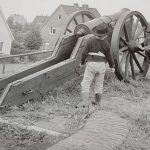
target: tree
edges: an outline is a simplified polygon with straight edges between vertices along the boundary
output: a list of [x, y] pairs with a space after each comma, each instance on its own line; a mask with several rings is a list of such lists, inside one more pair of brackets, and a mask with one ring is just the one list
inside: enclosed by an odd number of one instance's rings
[[22, 31], [24, 27], [25, 26], [17, 22], [14, 22], [14, 18], [11, 16], [9, 16], [7, 20], [7, 22], [11, 30], [20, 31]]
[[42, 44], [42, 39], [39, 31], [35, 29], [32, 29], [28, 35], [25, 39], [24, 43], [26, 48], [30, 49], [31, 50], [39, 50], [39, 49]]
[[19, 24], [20, 23], [15, 23], [14, 28], [16, 31], [22, 31], [23, 29], [23, 25]]
[[7, 22], [11, 30], [12, 29], [14, 28], [13, 19], [12, 17], [8, 17]]

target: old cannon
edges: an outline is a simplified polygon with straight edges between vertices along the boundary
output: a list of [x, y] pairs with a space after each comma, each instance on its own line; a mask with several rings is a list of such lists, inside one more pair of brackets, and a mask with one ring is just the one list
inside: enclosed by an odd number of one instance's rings
[[[131, 11], [128, 9], [121, 9], [120, 11], [109, 16], [104, 16], [97, 18], [91, 13], [87, 11], [82, 11], [76, 12], [69, 18], [64, 31], [64, 36], [60, 37], [54, 50], [52, 56], [44, 60], [38, 62], [34, 64], [27, 69], [25, 69], [15, 74], [0, 80], [0, 106], [15, 105], [20, 105], [32, 99], [34, 99], [46, 93], [52, 89], [78, 76], [79, 75], [77, 70], [80, 63], [81, 54], [86, 40], [92, 34], [90, 34], [93, 27], [103, 22], [104, 22], [110, 25], [110, 30], [113, 30], [112, 38], [111, 43], [111, 48], [115, 63], [117, 77], [121, 80], [128, 80], [130, 74], [129, 69], [129, 65], [130, 63], [131, 73], [133, 78], [135, 78], [135, 70], [134, 65], [136, 64], [137, 68], [142, 72], [141, 62], [143, 64], [143, 58], [146, 57], [144, 53], [140, 48], [146, 37], [145, 32], [148, 26], [146, 19], [144, 18], [142, 14], [136, 11]], [[75, 25], [71, 30], [69, 25], [72, 25], [72, 20]], [[82, 37], [78, 38], [77, 34], [79, 34], [79, 32], [82, 33]], [[78, 21], [77, 18], [82, 18]], [[84, 16], [86, 19], [85, 21]]]
[[111, 16], [105, 16], [98, 18], [95, 19], [86, 23], [76, 26], [75, 30], [75, 34], [80, 34], [84, 35], [89, 34], [94, 26], [103, 22], [104, 22], [111, 25], [110, 29], [113, 28], [113, 32], [111, 42], [111, 52], [112, 52], [115, 64], [115, 73], [118, 79], [121, 80], [129, 81], [131, 77], [136, 80], [136, 74], [137, 76], [140, 71], [140, 73], [147, 72], [147, 68], [142, 67], [143, 63], [146, 59], [147, 58], [143, 49], [145, 48], [140, 48], [148, 45], [144, 42], [147, 38], [148, 34], [147, 33], [148, 24], [146, 20], [143, 15], [139, 12], [135, 11], [131, 11], [127, 9], [123, 9], [120, 11], [124, 13], [119, 17], [120, 13], [117, 13]]

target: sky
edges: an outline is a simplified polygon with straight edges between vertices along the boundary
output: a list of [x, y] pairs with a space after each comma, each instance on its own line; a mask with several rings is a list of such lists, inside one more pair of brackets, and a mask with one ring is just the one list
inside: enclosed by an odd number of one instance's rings
[[72, 5], [75, 3], [78, 3], [80, 7], [83, 4], [87, 4], [90, 6], [88, 7], [96, 8], [102, 16], [105, 15], [110, 15], [118, 11], [123, 8], [128, 8], [133, 11], [138, 11], [142, 13], [147, 20], [148, 21], [150, 21], [150, 0], [0, 0], [0, 6], [6, 18], [12, 14], [17, 14], [24, 15], [28, 22], [32, 22], [35, 16], [42, 15], [46, 15], [50, 16], [59, 5], [59, 4]]

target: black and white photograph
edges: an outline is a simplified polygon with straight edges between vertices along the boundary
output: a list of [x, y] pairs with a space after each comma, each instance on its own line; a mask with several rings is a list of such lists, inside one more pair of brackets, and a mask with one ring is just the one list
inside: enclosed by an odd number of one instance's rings
[[150, 150], [150, 45], [150, 2], [146, 0], [56, 0], [0, 0], [0, 150]]

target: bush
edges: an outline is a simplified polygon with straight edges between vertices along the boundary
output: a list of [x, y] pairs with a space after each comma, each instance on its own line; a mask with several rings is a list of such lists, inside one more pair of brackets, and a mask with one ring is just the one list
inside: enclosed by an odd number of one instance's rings
[[15, 40], [14, 40], [11, 45], [11, 51], [13, 51], [15, 49], [25, 49], [25, 48], [24, 44], [19, 42]]
[[36, 50], [34, 49], [38, 50], [39, 50], [39, 49], [42, 44], [42, 39], [39, 31], [35, 29], [33, 29], [25, 39], [24, 43], [26, 48], [32, 50]]

